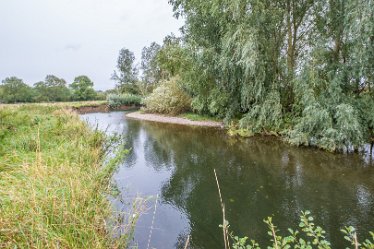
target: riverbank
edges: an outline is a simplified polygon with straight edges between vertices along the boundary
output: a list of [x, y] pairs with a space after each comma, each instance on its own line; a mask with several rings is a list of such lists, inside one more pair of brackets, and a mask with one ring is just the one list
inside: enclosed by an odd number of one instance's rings
[[0, 102], [0, 108], [12, 107], [31, 106], [41, 106], [48, 107], [52, 106], [54, 107], [69, 108], [73, 108], [90, 107], [88, 106], [95, 107], [104, 105], [108, 105], [106, 100], [98, 100], [96, 101], [82, 101], [62, 102], [50, 102], [30, 103], [25, 103], [5, 104], [1, 104]]
[[[315, 218], [315, 223], [329, 231], [327, 238], [333, 244], [333, 248], [347, 248], [340, 230], [345, 226], [352, 225], [358, 229], [360, 242], [369, 237], [368, 231], [371, 231], [374, 219], [370, 209], [371, 195], [374, 190], [374, 163], [357, 155], [347, 155], [328, 153], [319, 150], [294, 147], [268, 136], [256, 136], [250, 139], [234, 139], [224, 135], [224, 131], [214, 128], [192, 128], [188, 126], [163, 124], [154, 122], [138, 122], [126, 117], [122, 112], [87, 114], [82, 117], [93, 125], [99, 122], [101, 130], [110, 127], [107, 132], [124, 133], [123, 139], [131, 149], [127, 158], [112, 178], [117, 179], [120, 196], [139, 196], [148, 198], [147, 211], [142, 214], [135, 229], [135, 240], [140, 248], [184, 248], [186, 240], [190, 238], [195, 248], [223, 248], [222, 230], [218, 227], [222, 222], [222, 214], [216, 180], [213, 169], [215, 169], [223, 195], [222, 200], [227, 208], [226, 216], [231, 225], [228, 231], [241, 236], [249, 235], [264, 247], [271, 244], [263, 219], [274, 213], [274, 224], [280, 227], [279, 235], [287, 235], [287, 228], [298, 229], [301, 234], [299, 214], [301, 210], [310, 210]], [[153, 219], [156, 228], [153, 233], [148, 247], [150, 228]], [[357, 199], [357, 191], [362, 191], [366, 195]], [[119, 209], [125, 208], [127, 202], [117, 204]], [[230, 237], [231, 247], [235, 244]], [[252, 228], [248, 232], [248, 223]], [[200, 210], [208, 210], [204, 214]], [[347, 208], [335, 208], [339, 206]]]
[[129, 106], [125, 105], [119, 106], [115, 108], [111, 108], [106, 104], [101, 104], [103, 105], [92, 106], [86, 105], [88, 106], [72, 107], [72, 109], [80, 114], [94, 113], [99, 112], [122, 111], [126, 111], [139, 109], [138, 108], [140, 107], [134, 106]]
[[105, 194], [109, 191], [109, 181], [115, 166], [112, 162], [103, 166], [105, 137], [103, 133], [90, 129], [87, 124], [80, 119], [77, 113], [68, 108], [66, 103], [58, 105], [24, 105], [0, 106], [0, 201], [0, 248], [112, 248], [118, 246], [119, 241], [114, 241], [111, 237], [106, 224], [112, 212], [111, 206]]
[[126, 117], [134, 119], [150, 121], [155, 122], [166, 123], [182, 125], [194, 126], [209, 127], [223, 128], [224, 126], [222, 122], [215, 121], [209, 120], [203, 120], [199, 121], [195, 120], [191, 120], [183, 117], [179, 117], [169, 116], [158, 114], [143, 113], [139, 111], [135, 112], [133, 112], [126, 114]]
[[99, 112], [122, 111], [136, 110], [140, 106], [132, 105], [121, 105], [114, 107], [109, 106], [107, 101], [79, 101], [75, 102], [63, 102], [41, 103], [30, 103], [8, 104], [0, 104], [0, 108], [12, 107], [31, 106], [52, 107], [50, 106], [61, 108], [70, 109], [80, 114], [92, 113]]

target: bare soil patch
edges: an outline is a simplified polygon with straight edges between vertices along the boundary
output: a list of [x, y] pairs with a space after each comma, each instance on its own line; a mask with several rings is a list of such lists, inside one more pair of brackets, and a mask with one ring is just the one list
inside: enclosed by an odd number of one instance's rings
[[102, 104], [104, 105], [88, 106], [73, 107], [73, 110], [77, 111], [80, 114], [92, 113], [99, 112], [119, 111], [125, 111], [137, 109], [139, 107], [133, 106], [120, 106], [116, 108], [111, 108], [106, 104]]

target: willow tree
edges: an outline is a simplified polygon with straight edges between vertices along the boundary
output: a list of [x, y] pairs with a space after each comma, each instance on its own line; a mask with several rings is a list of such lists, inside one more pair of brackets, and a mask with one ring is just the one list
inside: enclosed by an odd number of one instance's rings
[[182, 15], [186, 21], [183, 31], [185, 57], [191, 66], [181, 72], [181, 77], [193, 99], [192, 105], [196, 110], [225, 117], [229, 120], [239, 116], [241, 126], [254, 132], [274, 131], [285, 135], [286, 140], [294, 144], [318, 146], [332, 151], [359, 147], [372, 136], [373, 128], [373, 92], [373, 15], [374, 11], [373, 0], [213, 0], [209, 1], [191, 0], [171, 0], [176, 16]]

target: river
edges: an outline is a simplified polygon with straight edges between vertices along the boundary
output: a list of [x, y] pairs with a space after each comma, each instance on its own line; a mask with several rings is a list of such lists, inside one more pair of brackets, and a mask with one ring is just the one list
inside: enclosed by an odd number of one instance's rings
[[[121, 197], [128, 200], [137, 196], [148, 198], [146, 212], [142, 214], [135, 229], [135, 243], [142, 249], [147, 249], [152, 222], [153, 226], [149, 248], [165, 249], [184, 248], [185, 240], [190, 236], [190, 248], [199, 249], [223, 249], [222, 229], [218, 226], [222, 223], [222, 214], [213, 169], [216, 169], [226, 209], [226, 217], [230, 224], [230, 230], [240, 236], [248, 236], [258, 241], [264, 249], [269, 243], [270, 237], [263, 219], [269, 216], [274, 216], [273, 220], [282, 234], [286, 236], [288, 227], [298, 228], [300, 211], [310, 210], [315, 218], [315, 223], [323, 227], [334, 248], [343, 248], [348, 245], [344, 240], [340, 228], [350, 225], [358, 229], [360, 239], [369, 237], [369, 230], [374, 231], [374, 157], [355, 154], [333, 154], [310, 148], [299, 148], [288, 145], [272, 137], [256, 137], [248, 139], [229, 138], [223, 130], [216, 129], [165, 124], [127, 119], [123, 112], [85, 114], [80, 116], [92, 125], [98, 124], [98, 128], [110, 133], [122, 133], [130, 152], [113, 176], [113, 181], [117, 184]], [[122, 208], [122, 202], [113, 202], [117, 208]]]

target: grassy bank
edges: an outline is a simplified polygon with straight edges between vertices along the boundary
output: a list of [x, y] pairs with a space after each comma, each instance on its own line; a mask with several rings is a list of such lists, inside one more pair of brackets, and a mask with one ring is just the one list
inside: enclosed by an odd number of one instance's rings
[[35, 103], [27, 103], [7, 104], [1, 104], [0, 102], [0, 108], [10, 107], [29, 106], [37, 106], [52, 107], [50, 106], [64, 108], [62, 107], [69, 108], [89, 107], [92, 107], [106, 105], [108, 102], [106, 100], [98, 101], [84, 101], [64, 102], [55, 102]]
[[35, 105], [1, 106], [0, 113], [0, 247], [11, 248], [105, 248], [118, 246], [111, 239], [105, 226], [106, 220], [112, 210], [104, 194], [108, 189], [110, 176], [113, 169], [113, 164], [102, 167], [104, 135], [91, 130], [79, 119], [78, 115], [66, 109], [66, 103], [59, 105]]

